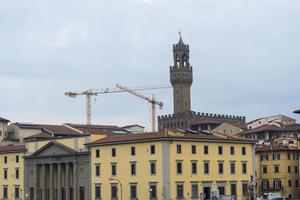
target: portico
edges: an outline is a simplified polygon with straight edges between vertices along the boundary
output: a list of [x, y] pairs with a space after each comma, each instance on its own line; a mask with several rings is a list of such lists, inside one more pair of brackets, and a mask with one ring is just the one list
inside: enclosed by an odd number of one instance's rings
[[25, 157], [25, 197], [29, 200], [88, 200], [90, 195], [89, 192], [89, 152], [78, 152], [59, 143], [55, 142], [49, 142], [49, 143], [33, 154]]

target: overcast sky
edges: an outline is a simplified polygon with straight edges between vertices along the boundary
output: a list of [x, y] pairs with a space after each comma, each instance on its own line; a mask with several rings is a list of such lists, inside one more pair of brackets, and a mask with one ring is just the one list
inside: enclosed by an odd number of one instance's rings
[[[194, 78], [192, 89], [192, 107], [193, 111], [241, 115], [246, 116], [248, 121], [258, 117], [280, 114], [285, 114], [300, 120], [300, 115], [291, 114], [293, 110], [300, 108], [300, 86], [299, 82], [300, 66], [300, 0], [140, 0], [25, 0], [0, 0], [0, 116], [10, 119], [11, 121], [61, 124], [65, 122], [85, 123], [85, 100], [83, 96], [75, 99], [64, 96], [64, 91], [82, 91], [86, 89], [112, 87], [117, 83], [129, 86], [137, 86], [159, 84], [169, 84], [169, 67], [172, 63], [172, 44], [178, 42], [178, 31], [181, 30], [184, 42], [190, 45], [190, 61], [193, 66]], [[98, 96], [93, 102], [93, 122], [99, 124], [110, 124], [123, 125], [136, 123], [149, 127], [150, 119], [150, 108], [146, 101], [125, 93]], [[166, 90], [142, 92], [149, 97], [154, 93], [166, 105], [157, 114], [168, 114], [174, 112], [171, 88]]]

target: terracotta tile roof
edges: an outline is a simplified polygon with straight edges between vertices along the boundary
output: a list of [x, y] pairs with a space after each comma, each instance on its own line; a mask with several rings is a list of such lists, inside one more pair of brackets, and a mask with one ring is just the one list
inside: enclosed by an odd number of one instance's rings
[[1, 153], [14, 152], [19, 152], [26, 151], [26, 149], [25, 145], [21, 144], [22, 145], [14, 145], [4, 146], [0, 146], [0, 155]]
[[248, 130], [241, 133], [239, 134], [243, 135], [248, 134], [261, 132], [268, 131], [300, 131], [300, 124], [296, 124], [292, 125], [288, 125], [280, 127], [275, 125], [263, 125], [258, 127], [254, 129]]
[[299, 149], [290, 147], [277, 144], [272, 144], [268, 145], [262, 144], [264, 145], [257, 146], [256, 151], [257, 152], [275, 151], [300, 151]]
[[226, 141], [228, 142], [255, 143], [256, 141], [249, 139], [233, 137], [229, 137], [225, 138], [223, 137], [219, 137], [209, 134], [196, 134], [184, 133], [176, 131], [169, 131], [165, 130], [165, 131], [154, 132], [135, 134], [126, 135], [114, 136], [108, 136], [104, 138], [100, 139], [86, 145], [101, 145], [113, 143], [123, 143], [134, 142], [152, 140], [166, 140], [164, 139], [171, 140], [193, 140], [198, 141], [196, 140], [209, 141]]
[[13, 124], [21, 128], [26, 129], [41, 129], [41, 131], [49, 132], [54, 134], [54, 136], [74, 136], [81, 135], [83, 134], [79, 131], [74, 130], [63, 125], [59, 125], [41, 124], [31, 124], [19, 123], [15, 123]]
[[0, 117], [0, 122], [9, 122], [11, 121], [4, 118]]
[[42, 132], [35, 134], [25, 138], [23, 139], [27, 141], [32, 140], [44, 139], [48, 139], [52, 138], [52, 135], [46, 132]]
[[130, 132], [123, 128], [117, 126], [111, 125], [94, 125], [78, 124], [66, 123], [65, 125], [69, 126], [73, 128], [81, 131], [86, 134], [122, 134], [130, 134]]

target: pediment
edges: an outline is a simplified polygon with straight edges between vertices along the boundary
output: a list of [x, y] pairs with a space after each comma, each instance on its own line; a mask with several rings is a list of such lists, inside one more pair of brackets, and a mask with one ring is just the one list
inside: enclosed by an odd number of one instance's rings
[[62, 144], [57, 142], [52, 141], [47, 144], [32, 154], [31, 156], [38, 157], [50, 156], [65, 155], [72, 155], [76, 153], [76, 151]]

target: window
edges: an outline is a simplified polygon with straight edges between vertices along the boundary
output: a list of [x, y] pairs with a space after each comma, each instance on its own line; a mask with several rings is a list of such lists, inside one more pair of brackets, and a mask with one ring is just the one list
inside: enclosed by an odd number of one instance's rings
[[196, 154], [196, 145], [192, 145], [191, 148], [191, 150], [192, 154]]
[[273, 183], [273, 188], [276, 189], [281, 189], [281, 181], [279, 180], [274, 180]]
[[204, 154], [208, 154], [209, 152], [208, 146], [204, 146]]
[[182, 147], [181, 149], [182, 146], [178, 144], [179, 145], [176, 145], [177, 154], [181, 154], [182, 152]]
[[20, 197], [20, 191], [19, 193], [20, 189], [19, 191], [19, 186], [15, 186], [15, 199], [19, 199]]
[[100, 156], [100, 150], [98, 149], [96, 149], [96, 158], [99, 158]]
[[101, 188], [99, 184], [97, 185], [95, 185], [95, 198], [97, 199], [101, 199]]
[[290, 153], [287, 153], [287, 159], [290, 160]]
[[234, 196], [236, 195], [236, 188], [237, 190], [236, 185], [235, 183], [231, 183], [231, 195]]
[[292, 185], [292, 181], [290, 180], [288, 180], [288, 186], [291, 187]]
[[219, 174], [223, 174], [224, 172], [223, 166], [223, 162], [219, 162], [218, 165], [218, 170]]
[[233, 146], [231, 146], [230, 149], [230, 154], [233, 155], [235, 154], [235, 150]]
[[7, 161], [7, 156], [5, 156], [4, 158], [4, 162], [6, 165]]
[[247, 163], [246, 162], [242, 162], [242, 173], [245, 174], [247, 173]]
[[260, 160], [263, 161], [264, 160], [268, 160], [268, 154], [261, 154], [260, 156]]
[[182, 174], [182, 161], [177, 161], [176, 164], [177, 170], [177, 174]]
[[223, 186], [219, 186], [218, 188], [219, 192], [219, 195], [225, 195], [225, 187]]
[[248, 184], [246, 183], [242, 183], [242, 193], [244, 197], [247, 195], [248, 188]]
[[112, 157], [116, 157], [116, 149], [114, 148], [112, 148]]
[[291, 166], [288, 166], [288, 173], [291, 173]]
[[6, 199], [8, 198], [8, 186], [3, 186], [3, 198]]
[[150, 173], [151, 175], [155, 175], [156, 173], [156, 162], [152, 162], [154, 161], [150, 162]]
[[150, 191], [150, 199], [157, 199], [157, 188], [156, 183], [152, 183], [151, 185], [150, 183], [149, 193]]
[[223, 148], [224, 147], [220, 146], [218, 148], [218, 154], [221, 155], [223, 154]]
[[192, 160], [191, 167], [192, 174], [197, 174], [197, 162], [193, 161]]
[[204, 162], [204, 172], [205, 174], [209, 174], [209, 162]]
[[280, 153], [273, 153], [273, 160], [280, 160]]
[[111, 166], [111, 172], [112, 176], [116, 176], [117, 174], [117, 164], [116, 163], [112, 163]]
[[274, 171], [275, 173], [279, 173], [279, 165], [275, 165], [274, 167]]
[[269, 181], [268, 180], [264, 180], [263, 179], [262, 184], [263, 189], [269, 189]]
[[131, 163], [131, 175], [136, 175], [136, 163]]
[[4, 168], [4, 179], [7, 179], [8, 177], [8, 169], [6, 168]]
[[299, 184], [298, 180], [295, 180], [295, 186], [298, 187], [299, 185]]
[[16, 168], [15, 171], [15, 178], [18, 179], [19, 179], [19, 168]]
[[100, 176], [100, 165], [98, 163], [95, 167], [96, 172], [96, 176]]
[[177, 199], [183, 199], [184, 197], [184, 187], [182, 183], [178, 183], [176, 186]]
[[295, 166], [295, 173], [298, 173], [298, 168], [299, 167]]
[[235, 162], [231, 162], [230, 165], [230, 172], [231, 174], [235, 174]]
[[267, 168], [268, 170], [267, 166], [262, 166], [262, 172], [264, 173], [268, 173], [267, 170], [268, 172]]
[[198, 187], [198, 183], [192, 183], [191, 186], [191, 198], [198, 198], [199, 192]]
[[19, 156], [17, 154], [16, 159], [16, 163], [19, 163]]
[[151, 145], [150, 148], [150, 152], [151, 154], [155, 154], [155, 145]]
[[246, 155], [246, 147], [242, 147], [242, 155]]
[[111, 184], [111, 199], [118, 199], [118, 188], [116, 184]]
[[137, 199], [137, 185], [135, 184], [130, 184], [130, 198], [133, 199]]
[[135, 147], [131, 147], [131, 155], [134, 156], [136, 155], [136, 151]]

